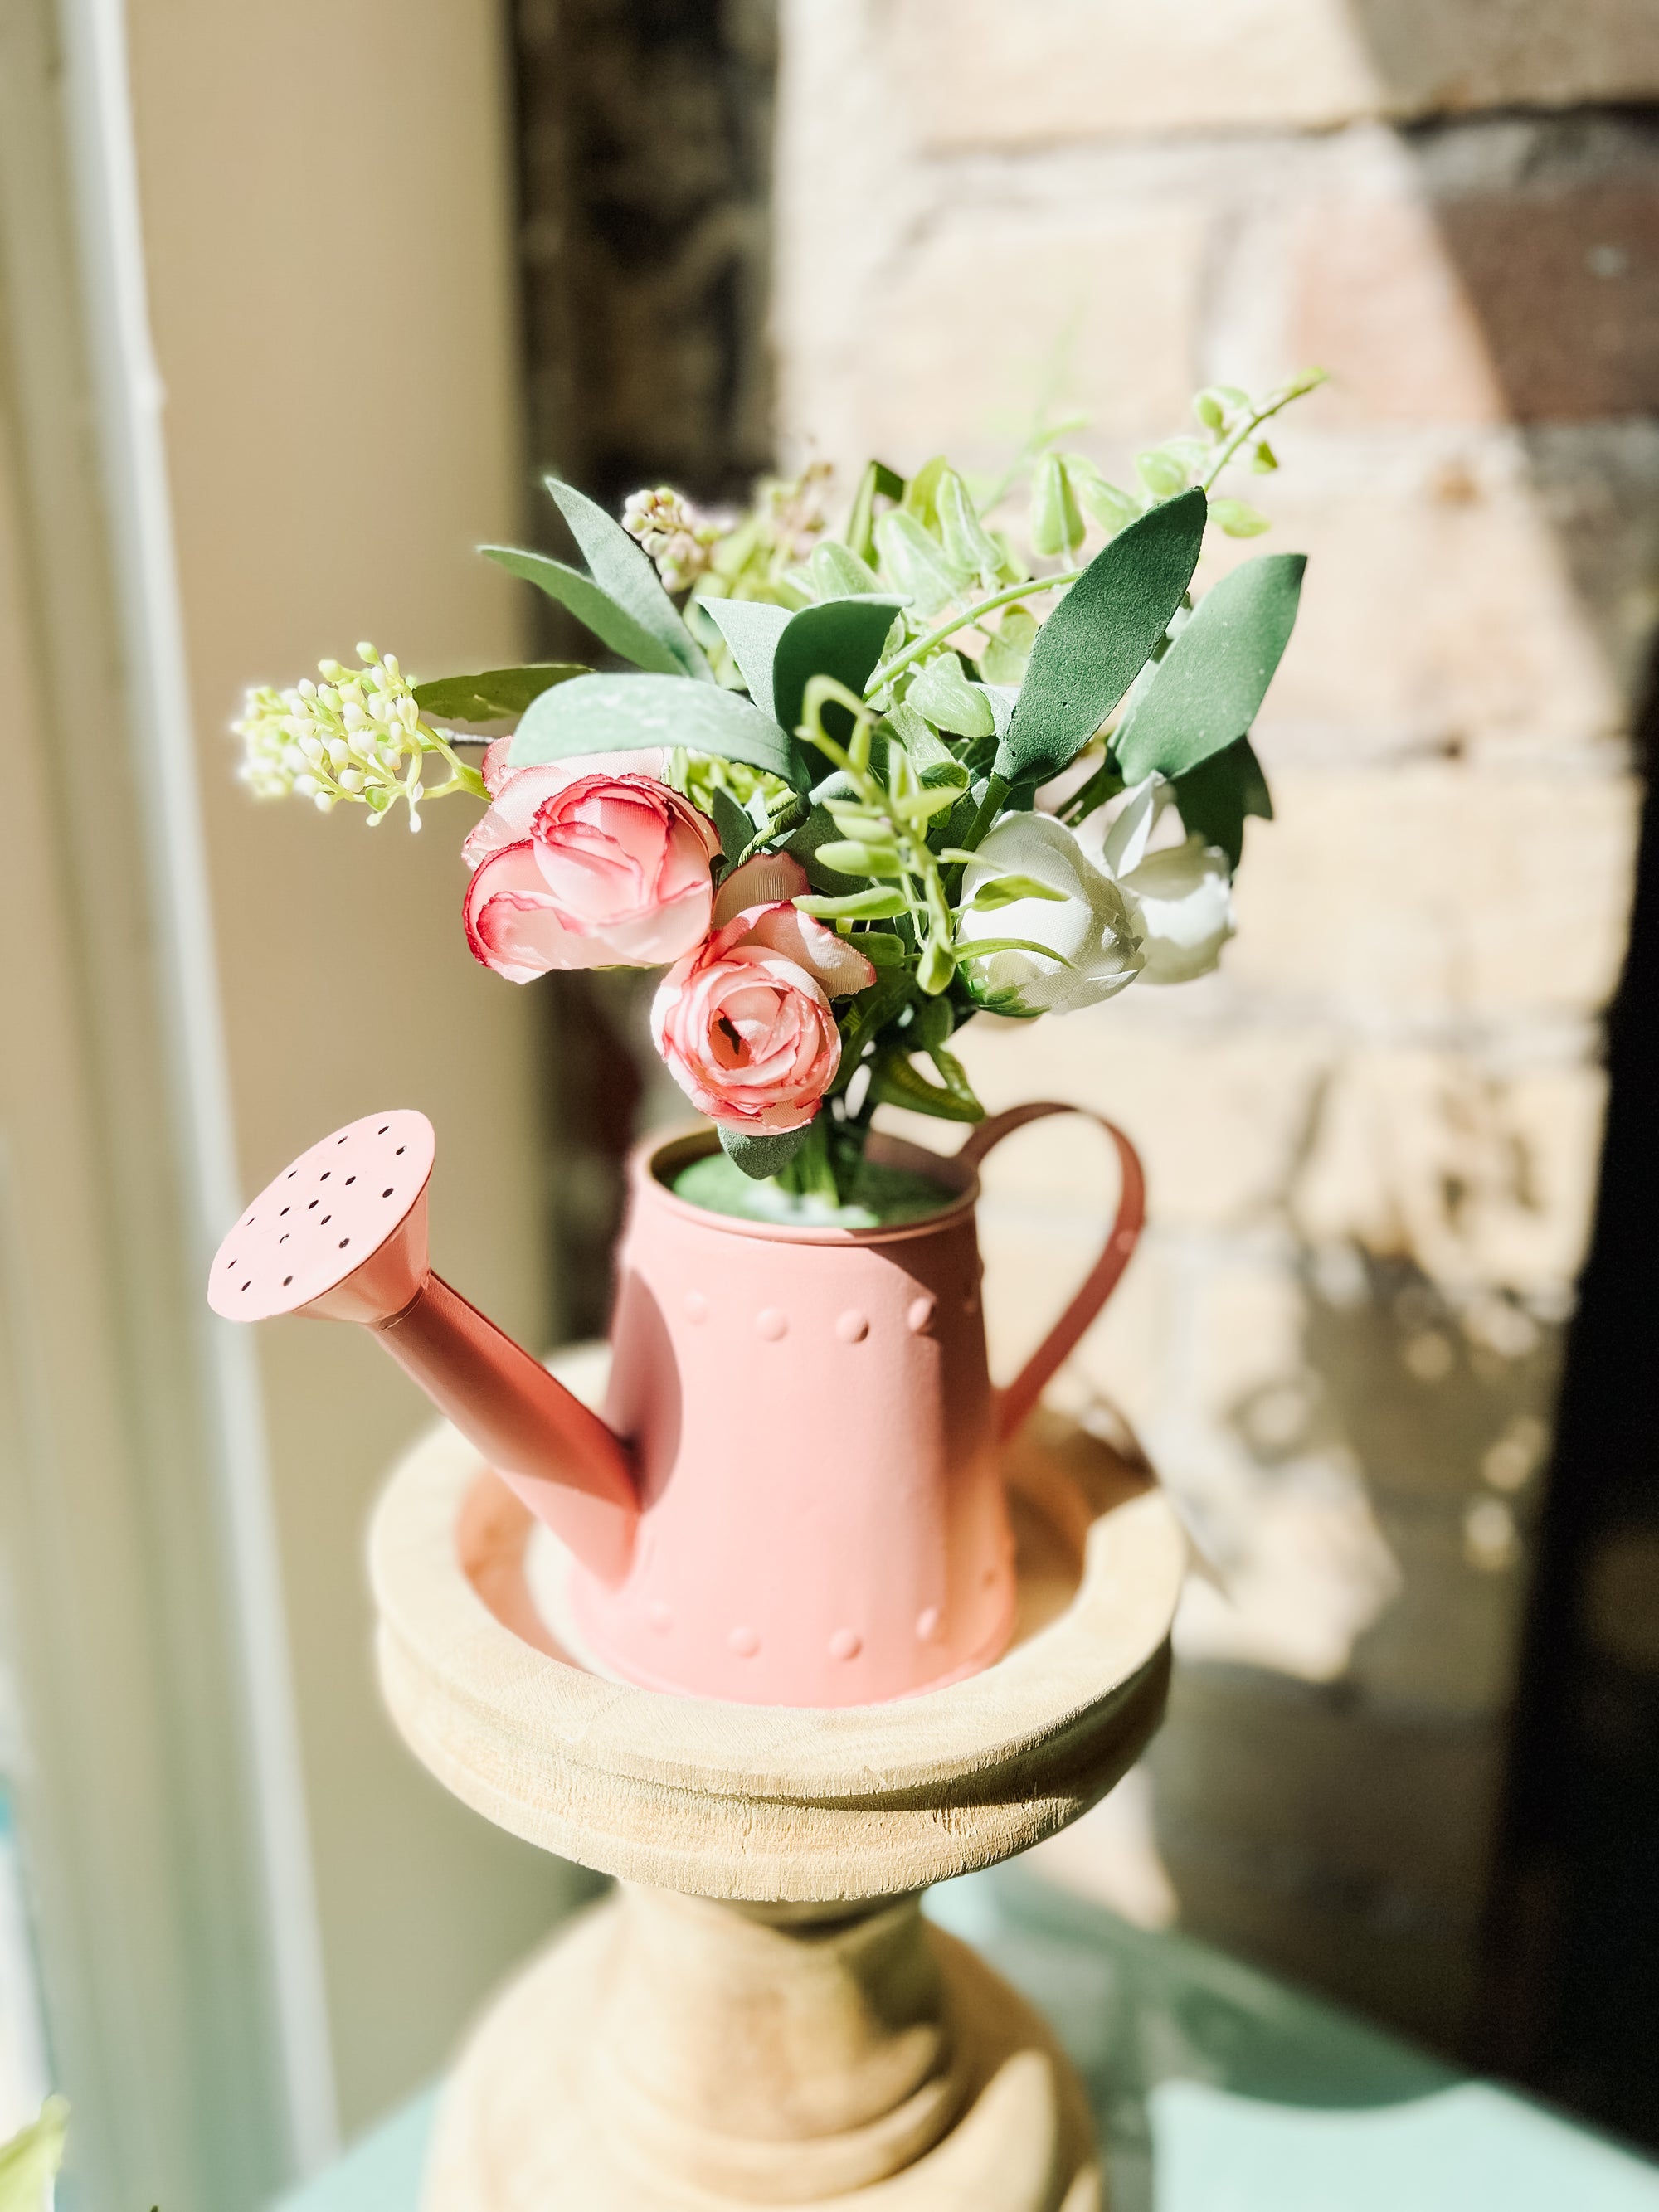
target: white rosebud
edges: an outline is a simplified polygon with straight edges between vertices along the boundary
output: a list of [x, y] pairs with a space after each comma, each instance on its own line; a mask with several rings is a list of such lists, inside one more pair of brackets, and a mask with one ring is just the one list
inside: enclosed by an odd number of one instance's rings
[[[996, 951], [969, 963], [969, 979], [980, 996], [1012, 993], [1012, 1011], [1030, 1014], [1075, 1011], [1112, 996], [1133, 981], [1143, 962], [1128, 907], [1116, 883], [1089, 860], [1072, 832], [1051, 816], [1020, 813], [1006, 816], [985, 839], [964, 872], [957, 940], [963, 944], [1014, 939], [1034, 949]], [[1060, 895], [1054, 898], [1030, 897], [986, 908], [972, 909], [970, 902], [981, 886], [1009, 874], [1026, 876]]]

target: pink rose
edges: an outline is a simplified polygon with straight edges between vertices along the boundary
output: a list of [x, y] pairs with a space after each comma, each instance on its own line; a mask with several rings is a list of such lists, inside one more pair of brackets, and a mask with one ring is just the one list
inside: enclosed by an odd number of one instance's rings
[[476, 867], [492, 853], [528, 838], [532, 817], [544, 803], [572, 783], [591, 775], [660, 778], [663, 756], [659, 749], [601, 754], [514, 769], [507, 760], [512, 738], [492, 740], [482, 757], [481, 773], [492, 803], [464, 841], [461, 857], [470, 867]]
[[716, 1120], [763, 1133], [782, 1133], [811, 1122], [837, 1070], [842, 1042], [828, 994], [860, 991], [875, 980], [875, 969], [854, 947], [785, 900], [745, 907], [672, 968], [658, 990], [652, 1010], [653, 1036], [674, 1079], [702, 1111]]
[[[566, 781], [529, 811], [526, 834], [485, 854], [471, 878], [463, 908], [468, 944], [477, 958], [508, 979], [520, 983], [553, 969], [654, 965], [675, 959], [699, 942], [709, 927], [712, 900], [710, 860], [719, 844], [712, 823], [678, 793], [647, 775], [588, 773]], [[492, 814], [518, 801], [518, 786], [538, 770], [524, 770], [503, 785]]]

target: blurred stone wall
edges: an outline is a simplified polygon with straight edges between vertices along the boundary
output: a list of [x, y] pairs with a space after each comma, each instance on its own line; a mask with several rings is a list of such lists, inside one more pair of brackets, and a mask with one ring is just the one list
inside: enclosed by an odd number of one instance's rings
[[[539, 480], [556, 470], [616, 512], [633, 489], [667, 481], [708, 501], [741, 501], [771, 457], [771, 380], [765, 321], [769, 289], [769, 207], [776, 21], [775, 0], [513, 0], [519, 257], [526, 404], [526, 540], [568, 558], [573, 549]], [[550, 1204], [562, 1259], [561, 1340], [604, 1334], [611, 1296], [610, 1254], [620, 1224], [623, 1161], [660, 1068], [645, 1038], [649, 979], [622, 973], [559, 975], [539, 981], [545, 1096], [559, 1139], [550, 1158]], [[593, 642], [542, 596], [526, 589], [540, 652], [582, 659]]]
[[[1632, 693], [1659, 604], [1659, 18], [1639, 1], [1194, 0], [1177, 12], [1119, 0], [783, 0], [773, 249], [781, 455], [991, 465], [1018, 441], [1040, 397], [1088, 410], [1084, 444], [1118, 474], [1212, 380], [1261, 389], [1311, 362], [1334, 381], [1282, 424], [1282, 474], [1239, 487], [1272, 514], [1273, 546], [1312, 555], [1301, 625], [1258, 731], [1279, 819], [1250, 827], [1234, 943], [1218, 977], [1025, 1030], [976, 1023], [962, 1042], [988, 1106], [1041, 1096], [1088, 1102], [1120, 1118], [1146, 1153], [1155, 1224], [1120, 1295], [1066, 1377], [1074, 1403], [1109, 1396], [1146, 1437], [1216, 1571], [1190, 1592], [1172, 1713], [1146, 1777], [1058, 1847], [1053, 1866], [1152, 1918], [1170, 1916], [1451, 2046], [1468, 2039], [1532, 1540], [1565, 1326], [1588, 1230], [1602, 1110], [1599, 1026], [1624, 948], [1638, 805], [1628, 741]], [[1112, 1190], [1097, 1136], [1051, 1123], [1012, 1144], [989, 1178], [989, 1308], [1004, 1370], [1036, 1336], [1098, 1237]]]

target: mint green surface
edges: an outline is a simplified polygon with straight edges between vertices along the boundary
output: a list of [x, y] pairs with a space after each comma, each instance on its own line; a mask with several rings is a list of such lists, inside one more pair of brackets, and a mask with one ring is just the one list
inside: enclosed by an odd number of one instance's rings
[[[1012, 1868], [942, 1886], [927, 1899], [931, 1917], [970, 1942], [1055, 2023], [1092, 2096], [1109, 2157], [1111, 2212], [1659, 2212], [1659, 2172], [1643, 2160], [1491, 2085], [1472, 2081], [1354, 2018], [1188, 1938], [1140, 1931]], [[325, 2176], [287, 2201], [283, 2212], [417, 2212], [418, 2170], [433, 2108], [429, 2092], [385, 2122]]]
[[848, 1203], [838, 1206], [817, 1197], [781, 1190], [772, 1181], [757, 1181], [747, 1176], [721, 1151], [692, 1162], [675, 1176], [672, 1186], [676, 1196], [710, 1212], [727, 1216], [786, 1224], [858, 1228], [897, 1225], [925, 1218], [954, 1204], [960, 1194], [923, 1176], [864, 1161]]

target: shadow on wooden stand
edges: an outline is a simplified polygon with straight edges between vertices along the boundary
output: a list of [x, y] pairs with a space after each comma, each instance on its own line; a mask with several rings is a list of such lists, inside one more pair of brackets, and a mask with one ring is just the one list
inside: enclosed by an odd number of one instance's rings
[[[620, 1880], [617, 1893], [570, 1923], [494, 2002], [473, 2033], [447, 2087], [427, 2176], [424, 2212], [704, 2212], [807, 2203], [869, 2212], [1093, 2212], [1101, 2183], [1083, 2090], [1044, 2023], [969, 1949], [922, 1919], [920, 1895], [930, 1883], [1010, 1857], [1065, 1826], [1108, 1791], [1139, 1753], [1161, 1715], [1184, 1541], [1163, 1493], [1101, 1442], [1044, 1413], [1006, 1455], [1019, 1558], [1020, 1624], [1009, 1653], [985, 1673], [940, 1691], [883, 1705], [810, 1711], [677, 1698], [603, 1680], [559, 1639], [559, 1560], [552, 1540], [449, 1430], [423, 1442], [392, 1478], [371, 1538], [381, 1681], [395, 1721], [420, 1759], [462, 1800], [514, 1833]], [[586, 1352], [558, 1363], [562, 1379], [589, 1396], [603, 1370]]]

